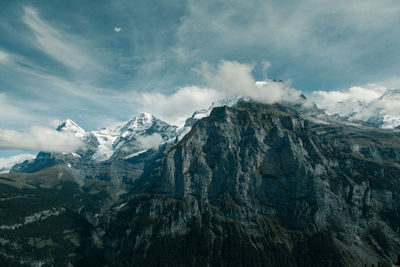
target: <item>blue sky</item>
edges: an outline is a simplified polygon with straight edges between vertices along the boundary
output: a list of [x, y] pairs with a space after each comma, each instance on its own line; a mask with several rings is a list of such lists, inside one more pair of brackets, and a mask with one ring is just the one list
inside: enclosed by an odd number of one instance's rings
[[[209, 0], [196, 1], [186, 0], [85, 1], [71, 0], [33, 1], [1, 0], [0, 8], [0, 128], [17, 131], [21, 131], [33, 126], [53, 127], [59, 119], [71, 118], [85, 128], [91, 130], [133, 117], [138, 112], [143, 110], [151, 112], [158, 98], [164, 101], [179, 99], [178, 103], [186, 106], [185, 96], [194, 97], [193, 91], [179, 89], [210, 86], [199, 71], [205, 62], [213, 66], [218, 66], [222, 60], [242, 63], [251, 67], [251, 74], [254, 80], [263, 80], [267, 77], [290, 81], [291, 86], [307, 94], [317, 90], [345, 90], [352, 86], [373, 83], [393, 87], [400, 87], [400, 52], [400, 2], [395, 0], [339, 0], [335, 1], [311, 0], [291, 1], [279, 0], [231, 0], [227, 1]], [[10, 150], [3, 147], [0, 155], [11, 154]], [[153, 111], [160, 113], [165, 112], [160, 108]]]

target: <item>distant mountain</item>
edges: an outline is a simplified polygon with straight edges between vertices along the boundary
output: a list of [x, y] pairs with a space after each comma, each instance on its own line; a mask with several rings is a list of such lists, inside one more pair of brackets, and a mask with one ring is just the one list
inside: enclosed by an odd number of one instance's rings
[[35, 155], [29, 154], [21, 154], [6, 158], [0, 158], [0, 173], [8, 173], [12, 167], [16, 164], [21, 163], [27, 160], [27, 161], [31, 160], [35, 158]]
[[68, 133], [72, 134], [80, 139], [85, 145], [86, 146], [82, 149], [77, 151], [77, 154], [83, 157], [90, 157], [97, 151], [100, 144], [95, 135], [91, 132], [85, 130], [78, 125], [73, 121], [70, 119], [68, 119], [64, 121], [57, 127], [57, 131]]
[[119, 122], [109, 127], [103, 128], [99, 130], [91, 132], [96, 136], [96, 137], [99, 143], [99, 146], [96, 152], [92, 157], [93, 160], [98, 161], [103, 161], [108, 159], [112, 156], [114, 152], [113, 145], [116, 140], [121, 134], [121, 128], [128, 122]]
[[324, 103], [317, 100], [317, 105], [331, 115], [335, 114], [346, 117], [350, 120], [361, 120], [382, 128], [386, 128], [393, 129], [400, 126], [400, 89], [388, 89], [379, 97], [372, 100], [361, 100], [357, 98], [350, 98], [331, 103]]
[[178, 134], [178, 128], [158, 119], [150, 114], [146, 113], [140, 113], [131, 120], [119, 123], [112, 126], [95, 131], [87, 131], [70, 119], [66, 119], [57, 127], [57, 131], [73, 134], [86, 145], [75, 153], [50, 153], [40, 152], [36, 159], [18, 164], [11, 168], [11, 172], [30, 172], [56, 165], [62, 165], [72, 168], [80, 168], [82, 164], [86, 165], [106, 161], [110, 159], [117, 160], [136, 156], [152, 148], [156, 148], [164, 142], [175, 138]]
[[142, 112], [140, 113], [131, 120], [118, 123], [110, 127], [108, 127], [92, 132], [96, 137], [100, 144], [96, 152], [92, 157], [93, 160], [102, 161], [112, 158], [123, 157], [128, 157], [137, 153], [158, 145], [173, 138], [177, 135], [178, 127], [169, 124], [157, 118], [150, 114]]
[[112, 157], [120, 158], [124, 157], [126, 158], [135, 155], [139, 152], [143, 152], [150, 148], [157, 148], [162, 143], [172, 139], [177, 136], [178, 127], [170, 125], [167, 123], [156, 118], [152, 115], [147, 113], [139, 113], [136, 117], [129, 121], [121, 128], [120, 133], [113, 145], [114, 152]]

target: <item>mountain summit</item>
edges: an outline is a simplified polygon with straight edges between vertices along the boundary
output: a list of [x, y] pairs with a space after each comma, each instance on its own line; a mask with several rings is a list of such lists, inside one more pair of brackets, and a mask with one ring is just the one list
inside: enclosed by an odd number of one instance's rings
[[71, 133], [79, 137], [85, 135], [86, 133], [87, 132], [72, 120], [70, 119], [66, 119], [66, 120], [59, 124], [57, 128], [56, 129], [57, 131]]
[[114, 151], [115, 151], [113, 157], [128, 157], [131, 155], [136, 155], [136, 153], [141, 152], [153, 147], [156, 147], [162, 143], [174, 138], [177, 136], [178, 127], [170, 125], [164, 121], [160, 120], [148, 113], [140, 113], [135, 117], [126, 123], [121, 129], [119, 137], [115, 141], [113, 145]]

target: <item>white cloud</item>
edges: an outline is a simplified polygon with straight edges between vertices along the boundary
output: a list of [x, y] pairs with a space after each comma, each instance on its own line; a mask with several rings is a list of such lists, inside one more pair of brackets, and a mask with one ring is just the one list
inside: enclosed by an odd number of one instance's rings
[[208, 63], [203, 63], [200, 69], [196, 71], [201, 75], [202, 75], [206, 82], [209, 87], [216, 89], [224, 94], [230, 95], [230, 94], [234, 95], [239, 94], [252, 89], [255, 88], [255, 82], [251, 74], [251, 72], [254, 66], [247, 64], [242, 64], [235, 61], [229, 61], [221, 60], [216, 68], [212, 66]]
[[36, 156], [32, 154], [21, 154], [17, 155], [9, 157], [0, 157], [0, 173], [8, 173], [12, 167], [16, 164], [21, 163], [26, 160], [30, 160], [35, 158]]
[[117, 33], [122, 31], [122, 28], [118, 27], [115, 27], [114, 29], [115, 33], [116, 31]]
[[190, 87], [185, 87], [178, 89], [179, 90], [170, 96], [159, 93], [145, 93], [140, 96], [140, 103], [142, 104], [144, 111], [154, 114], [157, 117], [173, 124], [182, 126], [187, 118], [191, 116], [193, 112], [199, 109], [206, 108], [216, 99], [220, 98], [220, 95], [215, 89], [203, 88], [192, 86]]
[[151, 148], [157, 148], [162, 142], [163, 144], [163, 139], [159, 134], [155, 133], [154, 134], [147, 136], [142, 136], [137, 138], [137, 141], [142, 144], [142, 147], [146, 149]]
[[[159, 93], [144, 93], [139, 97], [139, 101], [145, 111], [151, 113], [160, 118], [170, 123], [177, 125], [182, 126], [187, 118], [191, 116], [193, 112], [200, 109], [209, 108], [212, 103], [225, 98], [237, 96], [249, 97], [257, 101], [268, 104], [282, 101], [293, 102], [298, 100], [301, 92], [296, 90], [281, 82], [274, 82], [270, 80], [256, 83], [251, 73], [254, 65], [246, 64], [242, 64], [235, 61], [227, 61], [223, 60], [215, 67], [207, 63], [203, 63], [201, 67], [196, 70], [204, 79], [208, 87], [201, 88], [194, 86], [185, 87], [178, 89], [173, 95], [166, 95]], [[269, 63], [265, 63], [267, 68]]]
[[71, 134], [59, 132], [51, 129], [37, 126], [35, 126], [23, 132], [18, 132], [13, 130], [5, 129], [0, 128], [0, 149], [9, 149], [30, 150], [35, 151], [58, 152], [74, 152], [80, 148], [84, 146], [81, 140]]
[[24, 13], [22, 20], [33, 32], [35, 37], [34, 41], [38, 47], [45, 53], [67, 66], [76, 69], [80, 69], [89, 65], [93, 67], [95, 65], [87, 55], [87, 53], [77, 45], [80, 42], [77, 37], [71, 35], [60, 31], [41, 19], [37, 10], [31, 7], [24, 7]]
[[[207, 63], [203, 63], [202, 67], [198, 72], [203, 76], [209, 87], [215, 89], [225, 97], [228, 97], [238, 95], [249, 97], [259, 102], [269, 104], [279, 102], [294, 102], [298, 101], [301, 94], [301, 92], [292, 88], [288, 84], [281, 82], [274, 82], [270, 80], [257, 84], [251, 73], [254, 66], [249, 64], [242, 64], [235, 61], [229, 61], [221, 60], [216, 68]], [[268, 64], [265, 66], [269, 67]]]
[[357, 105], [370, 103], [383, 95], [388, 88], [374, 84], [368, 84], [362, 87], [360, 86], [354, 86], [344, 91], [321, 91], [321, 90], [313, 92], [308, 98], [316, 103], [319, 108], [325, 109], [328, 114], [338, 114], [346, 116], [363, 107], [359, 107]]

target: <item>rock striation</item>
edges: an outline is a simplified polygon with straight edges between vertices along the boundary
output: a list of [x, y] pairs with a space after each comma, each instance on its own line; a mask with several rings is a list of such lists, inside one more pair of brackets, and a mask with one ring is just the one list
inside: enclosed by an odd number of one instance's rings
[[156, 164], [143, 176], [136, 180], [131, 192], [124, 200], [124, 206], [108, 220], [105, 238], [107, 260], [118, 265], [130, 264], [214, 266], [229, 265], [252, 266], [360, 266], [382, 262], [392, 262], [396, 259], [400, 244], [398, 225], [400, 169], [400, 135], [393, 132], [360, 125], [348, 125], [340, 123], [319, 124], [305, 119], [294, 109], [281, 105], [264, 105], [242, 101], [235, 107], [215, 107], [209, 116], [198, 121], [181, 141], [166, 149], [162, 164]]

